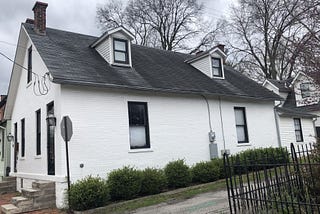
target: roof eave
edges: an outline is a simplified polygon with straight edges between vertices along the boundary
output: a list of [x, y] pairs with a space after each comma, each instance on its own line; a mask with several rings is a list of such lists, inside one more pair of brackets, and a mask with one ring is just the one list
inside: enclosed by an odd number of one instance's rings
[[220, 94], [208, 92], [191, 90], [172, 89], [160, 88], [155, 88], [136, 86], [131, 86], [121, 85], [111, 84], [91, 82], [69, 80], [65, 79], [54, 78], [52, 82], [63, 85], [64, 85], [87, 86], [105, 88], [124, 89], [132, 90], [157, 92], [170, 93], [187, 94], [200, 95], [213, 96], [231, 98], [250, 99], [250, 100], [271, 101], [279, 100], [278, 98], [274, 97], [253, 97], [241, 95]]

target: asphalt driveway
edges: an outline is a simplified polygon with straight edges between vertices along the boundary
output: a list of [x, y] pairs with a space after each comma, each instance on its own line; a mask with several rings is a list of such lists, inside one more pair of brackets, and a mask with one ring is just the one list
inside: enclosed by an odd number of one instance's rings
[[226, 189], [221, 191], [211, 192], [201, 194], [189, 199], [182, 201], [174, 201], [160, 204], [152, 206], [141, 208], [129, 213], [142, 214], [155, 214], [153, 213], [162, 214], [192, 214], [190, 213], [196, 214], [200, 214], [223, 213], [229, 213], [228, 200], [227, 193]]

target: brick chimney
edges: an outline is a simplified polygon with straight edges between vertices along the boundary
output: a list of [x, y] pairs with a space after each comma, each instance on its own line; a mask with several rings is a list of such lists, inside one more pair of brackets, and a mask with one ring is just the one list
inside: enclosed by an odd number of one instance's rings
[[44, 35], [46, 34], [46, 9], [48, 5], [49, 4], [37, 1], [34, 6], [32, 10], [34, 11], [34, 29], [37, 34]]

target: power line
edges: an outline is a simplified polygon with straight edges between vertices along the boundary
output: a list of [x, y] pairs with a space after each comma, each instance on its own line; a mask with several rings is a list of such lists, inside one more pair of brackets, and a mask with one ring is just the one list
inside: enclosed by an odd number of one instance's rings
[[[34, 76], [34, 78], [32, 78], [33, 84], [33, 93], [37, 96], [42, 96], [48, 94], [49, 91], [51, 87], [50, 81], [50, 75], [48, 72], [46, 73], [42, 76], [41, 77], [36, 73], [28, 69], [16, 62], [6, 55], [0, 51], [0, 55], [4, 57], [8, 60], [12, 62], [14, 64], [29, 72], [31, 72]], [[48, 78], [49, 82], [49, 84], [46, 83], [46, 79]], [[36, 89], [36, 85], [37, 87], [37, 92]]]

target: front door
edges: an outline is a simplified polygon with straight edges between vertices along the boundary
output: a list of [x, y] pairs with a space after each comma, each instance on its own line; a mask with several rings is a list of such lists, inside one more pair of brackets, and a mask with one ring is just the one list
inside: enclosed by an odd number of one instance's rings
[[316, 127], [317, 137], [320, 138], [320, 127]]
[[[49, 126], [48, 122], [47, 124], [47, 153], [48, 171], [48, 175], [55, 175], [55, 126]], [[47, 105], [47, 115], [52, 114], [54, 114], [54, 103], [52, 102]]]

